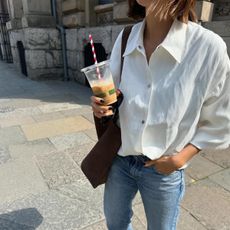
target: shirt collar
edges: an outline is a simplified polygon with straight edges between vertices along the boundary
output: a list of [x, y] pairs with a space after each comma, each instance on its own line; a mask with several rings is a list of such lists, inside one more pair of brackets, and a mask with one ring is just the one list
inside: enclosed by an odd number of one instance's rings
[[[175, 19], [167, 35], [163, 41], [159, 46], [159, 47], [163, 47], [179, 64], [182, 60], [183, 54], [186, 42], [186, 38], [187, 24], [186, 24], [182, 22], [177, 19]], [[144, 52], [143, 37], [145, 25], [145, 20], [142, 21], [135, 26], [134, 26], [131, 33], [130, 34], [125, 52], [123, 56], [125, 56], [131, 53], [135, 50], [137, 49], [139, 51], [143, 53]]]

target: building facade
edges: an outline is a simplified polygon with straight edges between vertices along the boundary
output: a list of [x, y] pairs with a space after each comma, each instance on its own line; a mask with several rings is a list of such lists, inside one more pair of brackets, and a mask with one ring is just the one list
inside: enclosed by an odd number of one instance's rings
[[[89, 33], [93, 36], [98, 57], [98, 62], [108, 58], [111, 52], [114, 43], [117, 36], [124, 26], [135, 22], [127, 16], [128, 5], [126, 0], [22, 0], [0, 0], [1, 4], [9, 15], [9, 19], [6, 24], [9, 36], [13, 62], [22, 73], [32, 79], [48, 79], [57, 78], [66, 80], [70, 79], [74, 79], [83, 84], [86, 84], [86, 79], [79, 69], [94, 63], [88, 38]], [[200, 21], [206, 27], [214, 31], [222, 36], [230, 49], [230, 0], [216, 0], [212, 1], [197, 1], [196, 10]], [[3, 46], [0, 52], [4, 53]]]

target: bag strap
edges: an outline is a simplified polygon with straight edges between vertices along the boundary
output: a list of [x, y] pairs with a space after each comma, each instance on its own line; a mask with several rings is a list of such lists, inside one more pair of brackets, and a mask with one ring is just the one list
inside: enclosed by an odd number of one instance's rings
[[121, 78], [123, 67], [124, 59], [123, 55], [125, 51], [128, 39], [132, 29], [133, 25], [125, 27], [122, 35], [121, 53], [121, 61], [120, 76], [120, 80], [121, 82]]

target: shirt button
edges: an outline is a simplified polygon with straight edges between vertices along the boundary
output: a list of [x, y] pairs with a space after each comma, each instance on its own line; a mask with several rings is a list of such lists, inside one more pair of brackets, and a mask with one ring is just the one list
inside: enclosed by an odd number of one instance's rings
[[146, 122], [143, 120], [140, 122], [143, 124]]
[[151, 84], [148, 84], [147, 87], [150, 88], [151, 88]]
[[137, 48], [142, 49], [142, 46], [140, 45], [137, 46], [139, 47]]

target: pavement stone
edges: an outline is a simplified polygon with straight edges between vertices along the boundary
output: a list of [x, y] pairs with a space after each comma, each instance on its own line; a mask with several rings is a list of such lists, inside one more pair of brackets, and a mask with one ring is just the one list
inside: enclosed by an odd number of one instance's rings
[[73, 161], [71, 157], [66, 154], [62, 152], [51, 152], [51, 153], [44, 155], [37, 155], [37, 161], [41, 172], [44, 178], [50, 189], [57, 188], [57, 187], [65, 184], [69, 184], [77, 181], [80, 179], [85, 179], [85, 178], [78, 165]]
[[[107, 230], [107, 228], [105, 220], [98, 222], [91, 225], [80, 230]], [[76, 229], [74, 230], [78, 230], [80, 229]]]
[[[77, 183], [69, 185], [61, 186], [56, 190], [52, 190], [35, 195], [30, 195], [11, 203], [5, 209], [4, 205], [2, 210], [0, 203], [0, 219], [3, 214], [5, 219], [20, 224], [28, 226], [33, 226], [37, 230], [66, 230], [81, 229], [104, 219], [102, 204], [103, 191], [103, 187], [94, 190], [91, 186], [87, 181], [78, 181]], [[33, 219], [16, 215], [9, 215], [14, 211], [25, 209], [29, 207], [35, 209], [37, 213]], [[42, 215], [43, 219], [42, 223], [38, 226], [37, 226]]]
[[196, 180], [191, 177], [191, 176], [186, 173], [186, 170], [185, 173], [185, 185], [187, 185], [195, 182]]
[[38, 155], [44, 155], [50, 152], [56, 151], [56, 149], [52, 143], [47, 139], [39, 139], [41, 140], [30, 141], [32, 142], [27, 142], [22, 144], [18, 144], [10, 145], [9, 147], [9, 151], [12, 158], [13, 159], [27, 159], [34, 158]]
[[36, 121], [30, 116], [26, 116], [24, 117], [5, 118], [1, 118], [0, 123], [1, 127], [7, 127], [16, 126], [28, 124], [34, 123]]
[[10, 101], [6, 101], [2, 103], [1, 102], [1, 106], [7, 106], [16, 108], [20, 108], [33, 107], [43, 104], [45, 102], [43, 102], [38, 98], [24, 98], [22, 94], [20, 98], [20, 96], [19, 94], [16, 98], [12, 98]]
[[177, 230], [207, 230], [207, 228], [206, 228], [197, 221], [189, 212], [182, 208], [180, 209], [179, 220], [177, 226]]
[[46, 104], [38, 106], [39, 109], [44, 113], [48, 113], [62, 111], [64, 110], [77, 109], [81, 108], [81, 106], [77, 104], [65, 103], [48, 103], [50, 104]]
[[3, 230], [34, 230], [34, 228], [32, 227], [27, 226], [15, 223], [1, 218], [1, 215], [0, 217], [0, 227], [1, 225], [0, 229]]
[[10, 155], [8, 149], [5, 147], [1, 147], [0, 145], [0, 165], [7, 162], [10, 158]]
[[133, 208], [134, 216], [135, 214], [144, 226], [146, 229], [147, 227], [147, 222], [144, 209], [143, 203], [140, 203], [133, 206]]
[[59, 112], [44, 113], [42, 114], [37, 115], [33, 115], [33, 119], [38, 122], [48, 121], [50, 120], [54, 120], [66, 117], [59, 111]]
[[44, 181], [38, 168], [34, 161], [27, 159], [23, 160], [19, 159], [21, 160], [9, 161], [6, 163], [1, 165], [0, 170], [0, 203], [11, 201], [21, 198], [29, 194], [42, 192], [48, 190], [48, 188]]
[[212, 174], [213, 174], [223, 169], [223, 168], [219, 166], [199, 155], [193, 157], [190, 164], [186, 170], [186, 172], [188, 175], [196, 180], [205, 178]]
[[39, 139], [56, 136], [64, 134], [72, 133], [92, 128], [93, 127], [91, 123], [87, 120], [81, 116], [75, 116], [77, 117], [72, 117], [54, 120], [46, 121], [28, 125], [23, 125], [21, 126], [24, 133], [28, 141], [33, 140]]
[[22, 131], [19, 127], [6, 127], [8, 128], [4, 128], [0, 129], [0, 146], [7, 146], [11, 144], [15, 144], [24, 143], [26, 140], [24, 135]]
[[92, 111], [89, 113], [83, 114], [83, 118], [84, 117], [92, 123], [94, 124], [94, 120], [93, 113]]
[[210, 176], [209, 179], [214, 182], [218, 184], [230, 192], [230, 168], [228, 169], [226, 169], [216, 174]]
[[[62, 114], [66, 117], [75, 116], [82, 115], [84, 116], [86, 114], [92, 113], [92, 111], [91, 107], [84, 105], [81, 106], [83, 107], [76, 109], [72, 109], [61, 111]], [[85, 118], [87, 119], [91, 122], [88, 118], [88, 116]]]
[[88, 144], [92, 143], [92, 140], [83, 132], [78, 132], [76, 133], [68, 134], [52, 137], [49, 138], [49, 139], [53, 145], [54, 145], [57, 150], [64, 150], [69, 148], [73, 148], [78, 146], [81, 145]]
[[94, 128], [86, 130], [83, 132], [88, 136], [94, 141], [97, 142], [98, 141], [97, 132], [96, 134], [96, 129]]
[[16, 116], [17, 118], [21, 117], [35, 115], [43, 113], [36, 107], [32, 107], [22, 108], [15, 109], [14, 107], [8, 107], [3, 109], [8, 109], [8, 112], [6, 112], [2, 113], [0, 108], [0, 119], [4, 118], [8, 118], [8, 119], [10, 118], [15, 119]]
[[230, 222], [229, 213], [230, 215], [230, 193], [215, 183], [208, 179], [205, 179], [189, 185], [186, 190], [185, 196], [182, 202], [182, 207], [186, 210], [197, 220], [206, 228], [210, 230], [229, 230]]
[[216, 164], [220, 165], [221, 167], [228, 168], [230, 167], [230, 148], [223, 150], [217, 150], [219, 151], [215, 150], [216, 151], [210, 150], [206, 150], [201, 152], [201, 155], [208, 159]]
[[69, 154], [76, 163], [80, 166], [81, 163], [84, 158], [91, 150], [95, 144], [94, 142], [90, 142], [84, 145], [79, 145], [74, 148], [70, 148], [65, 150], [65, 153]]

